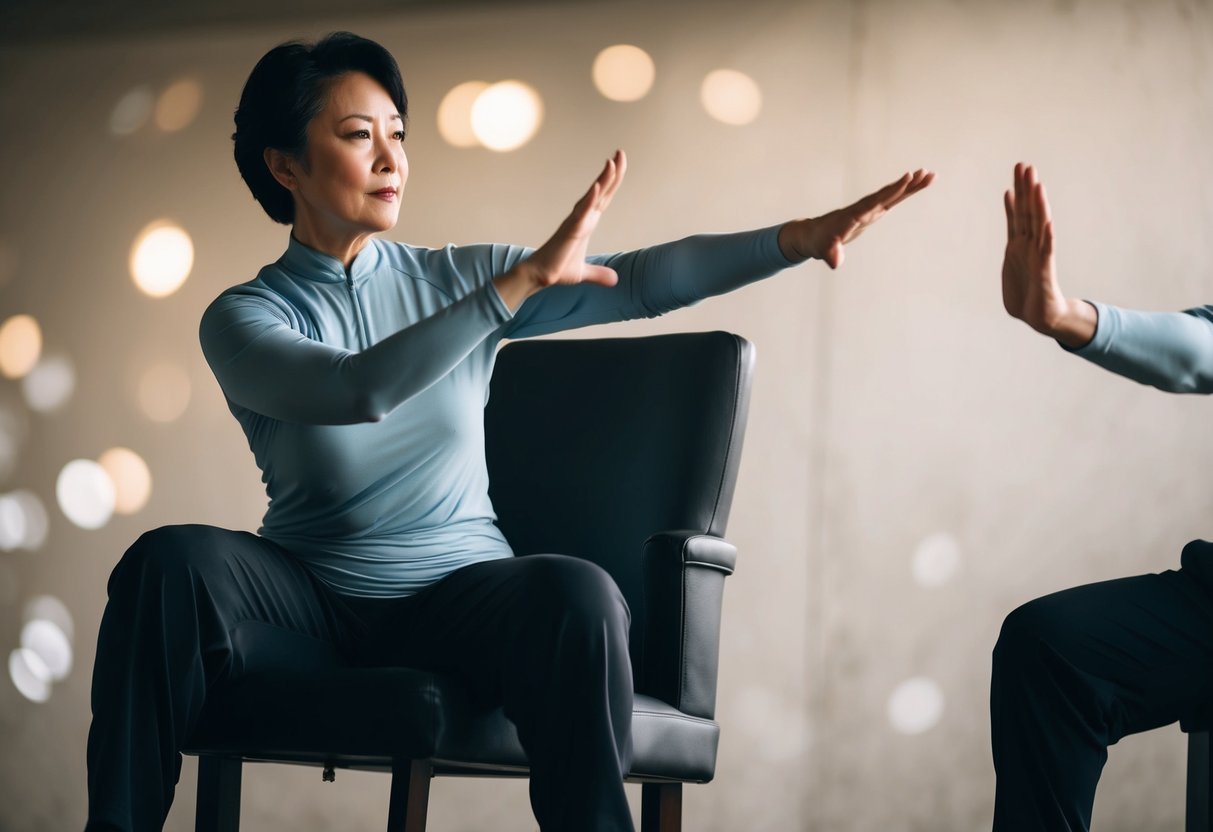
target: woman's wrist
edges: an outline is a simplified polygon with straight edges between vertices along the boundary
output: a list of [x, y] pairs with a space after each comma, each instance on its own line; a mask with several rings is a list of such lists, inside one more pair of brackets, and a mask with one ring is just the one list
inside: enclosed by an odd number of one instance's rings
[[542, 288], [526, 266], [525, 260], [504, 273], [493, 279], [494, 286], [502, 300], [511, 312], [515, 312], [527, 298], [536, 293]]
[[784, 223], [780, 228], [777, 235], [778, 246], [785, 259], [792, 263], [800, 263], [810, 259], [809, 255], [802, 253], [799, 249], [796, 242], [798, 234], [798, 225], [807, 222], [806, 220], [794, 220]]
[[1067, 298], [1065, 313], [1048, 327], [1047, 334], [1069, 349], [1079, 349], [1089, 344], [1095, 335], [1098, 322], [1098, 314], [1094, 306], [1088, 302], [1080, 299]]

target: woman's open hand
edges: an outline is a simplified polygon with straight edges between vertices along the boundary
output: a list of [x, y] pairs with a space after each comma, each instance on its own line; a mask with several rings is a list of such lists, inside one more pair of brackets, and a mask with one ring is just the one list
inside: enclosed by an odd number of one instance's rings
[[788, 222], [779, 231], [779, 245], [784, 255], [791, 261], [818, 259], [825, 261], [832, 270], [841, 265], [845, 256], [845, 245], [852, 241], [896, 204], [932, 184], [935, 173], [920, 169], [913, 173], [907, 173], [897, 180], [847, 206], [818, 217]]
[[1067, 346], [1080, 347], [1094, 336], [1096, 320], [1095, 309], [1083, 301], [1069, 299], [1062, 293], [1056, 274], [1054, 255], [1054, 235], [1050, 208], [1043, 184], [1039, 182], [1034, 167], [1019, 162], [1014, 170], [1014, 188], [1003, 193], [1007, 224], [1007, 240], [1002, 271], [1002, 292], [1004, 307], [1011, 316], [1023, 321], [1037, 331], [1055, 338]]
[[585, 283], [612, 286], [618, 282], [618, 276], [612, 268], [586, 263], [588, 243], [602, 215], [622, 181], [626, 171], [626, 156], [621, 149], [606, 161], [602, 171], [552, 236], [529, 257], [496, 281], [497, 289], [509, 307], [516, 308], [528, 296], [549, 286]]

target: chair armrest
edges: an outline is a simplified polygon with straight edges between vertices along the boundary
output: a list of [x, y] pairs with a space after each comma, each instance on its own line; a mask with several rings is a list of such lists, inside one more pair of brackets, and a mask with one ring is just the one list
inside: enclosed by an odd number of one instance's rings
[[733, 572], [736, 560], [736, 548], [722, 538], [689, 531], [668, 531], [651, 535], [644, 543], [644, 591], [645, 611], [641, 671], [638, 675], [637, 691], [660, 699], [688, 714], [710, 719], [714, 717], [719, 653], [720, 624], [724, 579]]

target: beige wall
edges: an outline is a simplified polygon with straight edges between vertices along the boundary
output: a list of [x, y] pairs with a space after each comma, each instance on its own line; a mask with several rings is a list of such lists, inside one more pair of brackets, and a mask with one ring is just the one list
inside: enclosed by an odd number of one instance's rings
[[[1101, 373], [1003, 316], [998, 295], [1003, 189], [1018, 158], [1039, 164], [1054, 202], [1062, 280], [1071, 293], [1135, 307], [1177, 309], [1213, 298], [1213, 9], [1208, 2], [784, 2], [645, 4], [602, 3], [355, 19], [164, 37], [29, 45], [0, 54], [0, 238], [17, 263], [0, 285], [0, 318], [26, 311], [41, 319], [48, 346], [74, 360], [80, 386], [62, 412], [34, 416], [16, 468], [0, 489], [31, 488], [47, 502], [52, 532], [41, 551], [0, 553], [0, 653], [17, 646], [24, 602], [44, 592], [62, 598], [76, 617], [76, 669], [38, 706], [0, 678], [0, 830], [58, 830], [82, 827], [89, 679], [107, 572], [142, 528], [187, 520], [255, 529], [263, 503], [256, 468], [196, 349], [195, 322], [208, 300], [277, 256], [286, 238], [251, 202], [230, 161], [231, 113], [249, 67], [280, 39], [348, 27], [382, 41], [399, 56], [412, 102], [409, 185], [396, 238], [427, 244], [481, 240], [541, 242], [605, 155], [622, 145], [632, 168], [595, 241], [599, 249], [640, 246], [696, 231], [752, 227], [828, 210], [918, 165], [939, 171], [938, 183], [858, 241], [839, 274], [813, 264], [661, 320], [615, 326], [615, 335], [725, 327], [755, 341], [760, 362], [730, 536], [740, 548], [739, 570], [728, 584], [719, 713], [723, 734], [716, 782], [686, 791], [687, 830], [988, 830], [993, 784], [986, 716], [989, 652], [1004, 614], [1030, 597], [1074, 583], [1175, 566], [1182, 542], [1210, 531], [1208, 402], [1165, 395]], [[311, 768], [249, 767], [244, 784], [245, 830], [381, 828], [386, 813], [387, 777], [344, 773], [330, 786]], [[1100, 830], [1179, 829], [1182, 815], [1184, 738], [1171, 728], [1127, 739], [1113, 750], [1095, 813]], [[546, 98], [547, 120], [534, 142], [513, 154], [453, 149], [437, 138], [433, 117], [442, 94], [464, 79], [527, 79]], [[148, 508], [90, 533], [71, 526], [54, 504], [54, 478], [64, 462], [117, 445], [133, 447], [150, 463], [156, 487]], [[532, 830], [523, 783], [438, 780], [429, 813], [434, 830]], [[161, 215], [177, 219], [195, 239], [193, 275], [179, 293], [157, 302], [137, 294], [126, 275], [126, 253], [138, 228]], [[159, 88], [188, 73], [204, 84], [203, 112], [185, 132], [114, 137], [106, 129], [113, 103], [139, 82]], [[611, 104], [592, 90], [587, 67], [600, 47], [635, 42], [656, 59], [656, 88], [639, 104]], [[707, 118], [696, 100], [700, 78], [719, 65], [744, 70], [762, 86], [765, 109], [750, 127], [727, 127]], [[169, 426], [147, 422], [134, 403], [135, 379], [150, 362], [167, 358], [188, 368], [194, 387], [189, 411]], [[933, 679], [945, 699], [939, 723], [915, 736], [895, 732], [885, 712], [892, 691], [910, 677]], [[915, 546], [941, 532], [959, 545], [960, 567], [948, 583], [924, 589], [910, 573]], [[188, 760], [168, 830], [191, 829], [195, 766]], [[0, 381], [0, 404], [21, 408], [18, 385]]]

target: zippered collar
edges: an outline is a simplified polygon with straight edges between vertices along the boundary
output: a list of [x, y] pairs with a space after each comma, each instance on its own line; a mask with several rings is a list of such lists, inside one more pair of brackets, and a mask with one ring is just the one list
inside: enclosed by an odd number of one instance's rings
[[290, 235], [287, 249], [278, 261], [279, 265], [293, 276], [312, 281], [328, 283], [343, 282], [356, 287], [368, 278], [378, 267], [383, 256], [379, 249], [379, 241], [373, 237], [355, 257], [347, 271], [339, 259], [309, 247]]

